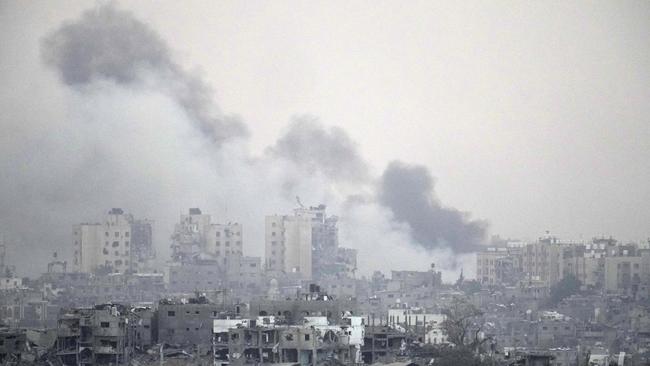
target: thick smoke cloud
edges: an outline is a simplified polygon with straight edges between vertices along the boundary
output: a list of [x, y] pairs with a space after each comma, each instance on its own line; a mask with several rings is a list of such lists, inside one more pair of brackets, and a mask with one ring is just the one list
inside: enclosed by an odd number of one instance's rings
[[128, 12], [116, 9], [113, 5], [105, 5], [85, 12], [80, 20], [66, 24], [44, 39], [42, 45], [42, 54], [44, 62], [58, 71], [63, 82], [72, 87], [81, 88], [99, 80], [107, 80], [125, 86], [144, 85], [150, 75], [158, 83], [153, 87], [161, 87], [175, 99], [195, 124], [198, 129], [215, 142], [221, 142], [233, 137], [239, 137], [248, 135], [246, 126], [232, 117], [223, 116], [213, 103], [213, 92], [202, 80], [187, 73], [172, 60], [171, 53], [166, 43], [151, 29]]
[[468, 215], [453, 208], [442, 207], [434, 195], [434, 180], [426, 167], [409, 165], [399, 162], [392, 162], [386, 169], [381, 178], [379, 196], [380, 202], [391, 210], [396, 220], [408, 224], [411, 229], [413, 238], [421, 245], [426, 248], [450, 247], [454, 252], [463, 253], [475, 251], [484, 240], [486, 223], [481, 221], [473, 221], [469, 219]]
[[301, 116], [293, 119], [284, 135], [280, 137], [274, 146], [266, 151], [273, 156], [290, 160], [309, 173], [319, 172], [334, 180], [361, 183], [366, 182], [369, 178], [368, 166], [359, 153], [357, 145], [342, 128], [335, 127], [325, 128], [315, 117]]
[[[261, 156], [253, 156], [246, 143], [246, 126], [223, 115], [215, 104], [211, 90], [204, 81], [187, 73], [174, 61], [169, 48], [156, 33], [129, 13], [107, 5], [85, 12], [82, 17], [47, 34], [41, 44], [42, 61], [55, 71], [65, 88], [56, 88], [58, 114], [34, 115], [19, 109], [15, 135], [0, 135], [0, 192], [0, 228], [18, 248], [15, 252], [17, 263], [33, 263], [22, 271], [40, 272], [51, 253], [58, 250], [61, 258], [69, 258], [71, 224], [100, 220], [108, 207], [121, 207], [137, 216], [155, 220], [154, 238], [161, 263], [166, 260], [170, 232], [180, 213], [190, 207], [200, 207], [219, 221], [239, 221], [245, 225], [245, 254], [263, 256], [263, 215], [290, 212], [298, 195], [305, 204], [327, 203], [330, 213], [341, 216], [341, 245], [359, 249], [361, 273], [368, 274], [379, 268], [424, 269], [433, 261], [451, 264], [460, 252], [466, 252], [479, 241], [484, 229], [479, 223], [469, 221], [458, 211], [441, 207], [433, 198], [433, 183], [426, 171], [424, 182], [416, 185], [418, 174], [410, 174], [404, 182], [395, 181], [390, 173], [403, 166], [392, 165], [380, 179], [372, 174], [357, 145], [344, 129], [325, 126], [313, 117], [295, 117], [282, 136]], [[396, 251], [404, 255], [386, 258]]]

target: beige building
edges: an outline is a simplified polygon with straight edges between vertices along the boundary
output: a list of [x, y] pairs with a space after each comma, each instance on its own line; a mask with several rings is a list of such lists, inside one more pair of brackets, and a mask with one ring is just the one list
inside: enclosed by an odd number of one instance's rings
[[524, 275], [528, 279], [541, 281], [550, 287], [557, 283], [562, 279], [563, 249], [570, 244], [559, 242], [556, 238], [550, 237], [540, 239], [537, 243], [528, 243], [523, 249], [522, 267]]
[[476, 275], [479, 282], [488, 285], [495, 285], [499, 284], [497, 277], [497, 267], [500, 259], [505, 258], [508, 256], [507, 248], [503, 247], [490, 247], [482, 251], [477, 253], [477, 270]]
[[265, 259], [266, 267], [269, 271], [283, 273], [293, 273], [304, 279], [311, 279], [312, 275], [312, 223], [313, 215], [306, 209], [299, 208], [294, 211], [294, 215], [277, 215], [267, 216], [265, 222]]
[[92, 272], [102, 265], [120, 272], [136, 269], [137, 264], [132, 262], [131, 243], [131, 228], [132, 216], [125, 214], [120, 208], [113, 208], [107, 215], [103, 223], [86, 223], [73, 226], [73, 269], [77, 272]]
[[176, 261], [183, 262], [191, 262], [198, 258], [205, 259], [214, 259], [221, 265], [225, 265], [228, 261], [234, 257], [241, 257], [243, 254], [243, 232], [242, 225], [238, 223], [228, 223], [224, 224], [216, 223], [212, 223], [212, 217], [208, 214], [203, 214], [199, 208], [190, 208], [188, 214], [182, 214], [180, 218], [180, 222], [176, 224], [172, 240], [173, 257]]

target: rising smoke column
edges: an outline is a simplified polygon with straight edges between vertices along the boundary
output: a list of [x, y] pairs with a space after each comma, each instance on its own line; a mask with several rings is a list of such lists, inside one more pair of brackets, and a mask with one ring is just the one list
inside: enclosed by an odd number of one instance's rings
[[444, 247], [449, 247], [456, 253], [466, 253], [475, 251], [484, 239], [487, 224], [482, 221], [470, 220], [467, 214], [453, 208], [443, 207], [434, 195], [434, 180], [426, 167], [406, 164], [397, 161], [389, 164], [381, 177], [379, 187], [379, 201], [391, 210], [396, 220], [408, 224], [411, 229], [413, 238], [422, 246], [429, 249]]
[[187, 73], [172, 59], [169, 47], [150, 27], [138, 20], [129, 12], [116, 9], [113, 5], [109, 4], [84, 12], [80, 20], [65, 24], [43, 40], [41, 49], [44, 62], [56, 70], [65, 84], [75, 88], [81, 88], [99, 80], [108, 80], [123, 86], [143, 86], [150, 75], [158, 83], [152, 87], [161, 88], [173, 98], [183, 109], [199, 130], [216, 143], [220, 143], [233, 137], [241, 137], [249, 135], [246, 126], [232, 117], [223, 116], [213, 102], [213, 94], [210, 88], [200, 79]]
[[[428, 169], [422, 166], [413, 166], [398, 162], [392, 162], [386, 169], [380, 178], [373, 178], [369, 172], [368, 164], [362, 157], [357, 145], [342, 128], [325, 128], [313, 117], [302, 116], [294, 118], [287, 130], [268, 151], [271, 155], [292, 161], [310, 174], [321, 173], [334, 182], [352, 182], [357, 191], [348, 196], [342, 208], [348, 208], [349, 212], [357, 212], [355, 206], [380, 205], [390, 211], [394, 220], [407, 225], [414, 241], [425, 249], [448, 248], [455, 253], [466, 253], [474, 251], [484, 240], [487, 223], [482, 221], [470, 220], [469, 215], [454, 208], [445, 207], [435, 198], [434, 181]], [[377, 193], [359, 194], [366, 184], [378, 186]]]
[[[6, 144], [7, 160], [1, 163], [0, 189], [7, 194], [0, 198], [0, 208], [11, 214], [0, 220], [1, 226], [26, 234], [25, 241], [38, 246], [68, 247], [70, 225], [92, 218], [94, 213], [115, 206], [155, 219], [160, 254], [179, 211], [197, 205], [214, 214], [231, 205], [226, 218], [241, 221], [245, 226], [249, 243], [263, 243], [263, 227], [257, 227], [261, 215], [286, 212], [294, 206], [294, 197], [299, 194], [305, 203], [327, 203], [332, 214], [341, 214], [342, 237], [348, 237], [344, 245], [359, 249], [362, 258], [374, 253], [374, 269], [390, 265], [415, 269], [427, 265], [410, 259], [398, 263], [387, 259], [385, 253], [398, 252], [426, 262], [439, 251], [430, 249], [435, 246], [462, 252], [462, 238], [473, 237], [473, 245], [479, 241], [476, 235], [449, 234], [463, 228], [464, 216], [457, 210], [422, 204], [423, 223], [411, 218], [395, 201], [408, 200], [413, 191], [398, 186], [387, 194], [385, 174], [381, 179], [372, 174], [356, 143], [343, 128], [325, 126], [313, 117], [300, 116], [293, 119], [282, 136], [259, 157], [252, 157], [243, 139], [247, 134], [246, 125], [222, 114], [214, 103], [212, 91], [203, 80], [187, 73], [173, 60], [169, 47], [150, 27], [136, 19], [131, 13], [107, 5], [85, 12], [80, 18], [65, 24], [43, 38], [41, 48], [43, 62], [55, 71], [64, 85], [69, 88], [70, 118], [43, 126], [46, 130], [38, 133], [42, 140], [34, 140], [32, 135], [25, 135], [25, 140]], [[433, 197], [433, 183], [421, 188], [420, 196]], [[447, 212], [454, 219], [440, 220], [441, 214], [427, 214], [426, 210]], [[260, 256], [262, 248], [257, 251], [245, 248]]]
[[312, 175], [319, 175], [330, 182], [341, 187], [345, 185], [356, 191], [371, 180], [367, 162], [363, 159], [356, 143], [341, 127], [324, 127], [317, 118], [310, 116], [294, 116], [286, 129], [273, 146], [268, 147], [265, 152], [272, 164], [281, 161], [287, 161], [295, 165], [301, 173], [297, 176], [293, 177], [287, 175], [283, 184], [282, 193], [285, 197], [291, 197], [295, 195], [293, 191], [304, 178], [305, 174]]

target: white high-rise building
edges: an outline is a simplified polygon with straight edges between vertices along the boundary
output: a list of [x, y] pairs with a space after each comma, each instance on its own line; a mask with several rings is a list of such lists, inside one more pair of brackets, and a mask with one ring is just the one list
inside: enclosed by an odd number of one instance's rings
[[133, 220], [131, 215], [126, 215], [119, 207], [110, 210], [103, 223], [85, 223], [73, 226], [73, 269], [78, 272], [92, 272], [102, 265], [120, 272], [128, 270], [134, 270], [137, 264], [132, 262], [131, 233], [131, 224]]
[[314, 217], [312, 212], [306, 209], [301, 208], [294, 210], [294, 215], [274, 215], [266, 217], [265, 228], [265, 246], [266, 266], [269, 271], [274, 271], [284, 273], [293, 273], [304, 279], [311, 279], [312, 275], [312, 221]]

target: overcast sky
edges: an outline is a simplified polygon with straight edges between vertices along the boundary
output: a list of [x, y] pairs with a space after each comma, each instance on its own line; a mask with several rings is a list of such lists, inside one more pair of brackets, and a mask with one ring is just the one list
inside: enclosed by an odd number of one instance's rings
[[[646, 1], [578, 2], [542, 2], [322, 1], [124, 1], [116, 4], [152, 27], [168, 43], [178, 64], [200, 75], [215, 89], [217, 102], [224, 112], [240, 116], [250, 127], [252, 151], [260, 153], [283, 133], [292, 115], [313, 114], [325, 125], [345, 128], [377, 175], [394, 159], [426, 165], [436, 179], [436, 195], [443, 202], [489, 222], [489, 233], [533, 240], [547, 230], [561, 237], [577, 239], [603, 234], [633, 241], [650, 237], [650, 3]], [[44, 65], [39, 56], [40, 39], [67, 20], [73, 20], [96, 3], [84, 1], [46, 2], [0, 1], [0, 118], [5, 142], [34, 130], [24, 126], [26, 119], [49, 125], [65, 114], [61, 105], [63, 85]]]

